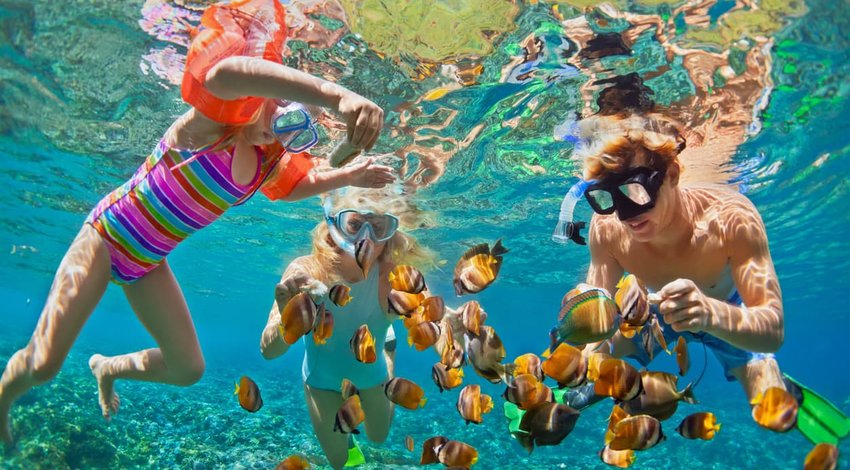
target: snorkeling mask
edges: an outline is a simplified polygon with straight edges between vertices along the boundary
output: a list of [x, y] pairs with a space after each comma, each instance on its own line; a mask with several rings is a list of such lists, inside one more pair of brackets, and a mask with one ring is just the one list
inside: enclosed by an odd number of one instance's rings
[[603, 180], [594, 182], [588, 185], [585, 190], [585, 197], [595, 212], [599, 214], [612, 214], [615, 210], [620, 221], [624, 221], [640, 215], [654, 208], [658, 192], [665, 176], [665, 172], [645, 167], [634, 167], [623, 172], [610, 175]]
[[271, 117], [270, 127], [276, 138], [287, 151], [293, 153], [300, 153], [314, 146], [318, 141], [318, 133], [306, 109], [300, 103], [275, 100], [279, 107]]
[[349, 253], [354, 254], [354, 246], [357, 241], [369, 237], [373, 242], [380, 243], [389, 240], [397, 231], [399, 224], [398, 218], [391, 214], [377, 214], [373, 212], [353, 209], [343, 209], [332, 215], [331, 199], [327, 197], [323, 205], [325, 218], [331, 237], [338, 246]]

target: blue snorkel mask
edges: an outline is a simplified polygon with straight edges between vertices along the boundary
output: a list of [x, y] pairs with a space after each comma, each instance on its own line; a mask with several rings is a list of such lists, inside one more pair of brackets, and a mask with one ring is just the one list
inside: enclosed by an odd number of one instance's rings
[[397, 217], [391, 214], [378, 214], [373, 212], [353, 209], [344, 209], [332, 214], [332, 203], [330, 197], [325, 197], [323, 204], [324, 216], [332, 239], [341, 249], [353, 255], [355, 251], [355, 244], [362, 239], [369, 238], [376, 243], [386, 242], [394, 236], [399, 226], [399, 221]]
[[300, 103], [275, 100], [279, 108], [271, 117], [270, 128], [276, 138], [287, 151], [293, 153], [303, 152], [312, 147], [318, 142], [318, 133], [307, 110]]

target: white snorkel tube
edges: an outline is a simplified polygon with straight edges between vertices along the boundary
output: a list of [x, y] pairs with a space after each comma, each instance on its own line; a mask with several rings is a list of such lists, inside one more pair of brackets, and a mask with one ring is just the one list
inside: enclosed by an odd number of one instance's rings
[[587, 181], [580, 179], [577, 183], [572, 186], [563, 199], [560, 210], [558, 222], [552, 235], [552, 240], [561, 244], [566, 244], [571, 240], [580, 245], [586, 245], [586, 240], [580, 235], [580, 230], [586, 226], [585, 221], [574, 221], [574, 209], [577, 203], [584, 195], [585, 191], [592, 181]]

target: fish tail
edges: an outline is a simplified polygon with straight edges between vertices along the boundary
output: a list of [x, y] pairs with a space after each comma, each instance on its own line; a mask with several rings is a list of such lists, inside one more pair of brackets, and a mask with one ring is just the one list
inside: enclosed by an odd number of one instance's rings
[[238, 383], [235, 383], [235, 389], [233, 394], [237, 396], [240, 389], [240, 388]]
[[419, 402], [418, 406], [421, 408], [424, 407], [427, 401], [427, 398], [422, 398]]
[[694, 404], [699, 403], [695, 396], [693, 392], [693, 383], [691, 383], [682, 391], [682, 398], [686, 403]]
[[502, 245], [501, 239], [499, 239], [495, 244], [492, 250], [491, 251], [491, 255], [495, 257], [498, 256], [502, 255], [509, 252], [509, 250]]

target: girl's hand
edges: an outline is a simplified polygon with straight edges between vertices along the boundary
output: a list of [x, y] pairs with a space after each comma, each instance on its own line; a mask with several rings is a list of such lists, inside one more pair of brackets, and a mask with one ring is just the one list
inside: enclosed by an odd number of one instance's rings
[[700, 290], [692, 280], [684, 279], [678, 279], [664, 286], [657, 294], [662, 299], [659, 305], [659, 310], [665, 322], [669, 324], [673, 330], [677, 332], [688, 331], [696, 333], [708, 329], [712, 323], [712, 311], [709, 298]]
[[314, 281], [310, 276], [300, 272], [297, 272], [292, 275], [288, 276], [275, 286], [275, 301], [276, 299], [278, 309], [282, 312], [289, 300], [300, 292], [301, 292], [303, 286], [306, 286]]
[[373, 147], [382, 129], [384, 116], [384, 112], [381, 108], [371, 101], [353, 92], [349, 92], [343, 94], [338, 104], [338, 112], [346, 119], [348, 142], [361, 149], [369, 150]]
[[370, 157], [348, 165], [349, 171], [349, 185], [358, 187], [369, 188], [381, 188], [388, 184], [392, 183], [395, 179], [393, 168], [375, 163], [374, 157]]

